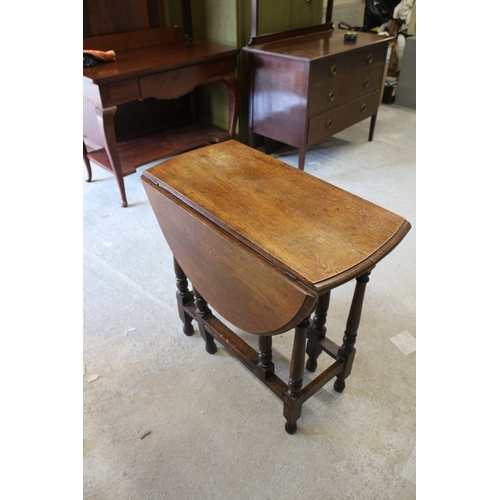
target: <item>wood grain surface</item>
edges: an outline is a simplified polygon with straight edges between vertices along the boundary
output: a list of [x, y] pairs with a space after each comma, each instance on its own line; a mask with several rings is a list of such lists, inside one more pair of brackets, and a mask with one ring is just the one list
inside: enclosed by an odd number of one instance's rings
[[363, 199], [235, 141], [228, 141], [183, 154], [149, 169], [143, 175], [193, 208], [263, 257], [293, 276], [304, 285], [320, 292], [346, 282], [372, 267], [401, 241], [411, 227], [404, 218]]
[[164, 235], [178, 263], [193, 285], [203, 298], [226, 319], [236, 326], [250, 333], [263, 335], [276, 334], [288, 331], [305, 316], [311, 313], [316, 302], [317, 294], [297, 282], [211, 222], [145, 178], [144, 186], [156, 217]]

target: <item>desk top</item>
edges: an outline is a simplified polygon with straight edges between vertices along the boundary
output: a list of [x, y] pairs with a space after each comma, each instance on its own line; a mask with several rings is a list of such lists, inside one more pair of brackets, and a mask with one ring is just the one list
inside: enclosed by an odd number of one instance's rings
[[371, 268], [397, 246], [411, 228], [410, 224], [402, 217], [236, 141], [228, 141], [183, 154], [151, 168], [144, 172], [143, 176], [184, 203], [228, 233], [298, 282], [317, 293], [339, 286]]
[[[198, 40], [182, 40], [123, 50], [116, 50], [116, 61], [103, 63], [93, 67], [83, 69], [83, 76], [98, 85], [106, 84], [112, 82], [184, 67], [201, 63], [207, 61], [237, 54], [240, 50], [234, 47]], [[112, 46], [105, 46], [102, 50], [113, 50]]]

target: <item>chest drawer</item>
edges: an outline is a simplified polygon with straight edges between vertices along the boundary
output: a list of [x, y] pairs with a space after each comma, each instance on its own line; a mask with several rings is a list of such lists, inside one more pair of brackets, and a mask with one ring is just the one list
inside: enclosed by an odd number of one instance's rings
[[384, 65], [385, 63], [387, 51], [386, 44], [378, 44], [329, 56], [311, 61], [310, 72], [311, 87], [319, 87], [323, 85], [343, 78], [349, 76], [352, 72], [360, 70], [367, 70], [375, 66]]
[[378, 108], [380, 97], [380, 92], [375, 91], [339, 106], [330, 109], [313, 117], [309, 121], [307, 144], [312, 144], [320, 141], [366, 118], [370, 117], [376, 113]]
[[313, 115], [326, 110], [332, 107], [338, 106], [353, 99], [380, 89], [384, 66], [379, 64], [378, 65], [355, 72], [350, 76], [345, 78], [339, 79], [312, 89], [309, 94], [309, 115]]

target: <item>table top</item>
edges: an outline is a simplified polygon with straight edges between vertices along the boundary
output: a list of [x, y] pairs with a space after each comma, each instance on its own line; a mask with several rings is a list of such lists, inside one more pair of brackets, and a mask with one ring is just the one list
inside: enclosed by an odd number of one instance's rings
[[298, 36], [260, 44], [244, 48], [244, 50], [251, 52], [258, 52], [266, 54], [273, 54], [293, 58], [312, 60], [324, 57], [330, 55], [334, 55], [370, 46], [381, 43], [386, 43], [395, 37], [382, 36], [369, 33], [358, 32], [356, 41], [348, 41], [344, 40], [345, 30], [331, 30], [323, 32]]
[[398, 245], [410, 229], [410, 224], [402, 217], [236, 141], [232, 140], [195, 150], [166, 161], [145, 171], [143, 176], [173, 195], [298, 281], [319, 293], [344, 283], [370, 269]]
[[[220, 44], [198, 40], [189, 40], [164, 43], [116, 51], [116, 61], [102, 63], [91, 68], [83, 68], [83, 76], [98, 85], [109, 83], [121, 80], [184, 67], [228, 56], [235, 55], [239, 52], [238, 48]], [[104, 47], [108, 50], [114, 47]]]

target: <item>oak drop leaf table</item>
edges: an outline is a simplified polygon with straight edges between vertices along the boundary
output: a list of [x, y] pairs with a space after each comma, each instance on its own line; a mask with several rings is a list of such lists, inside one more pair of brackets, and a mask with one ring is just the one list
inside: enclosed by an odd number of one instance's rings
[[[183, 154], [146, 170], [141, 178], [153, 210], [174, 257], [179, 315], [186, 335], [193, 334], [192, 320], [196, 319], [208, 353], [216, 352], [215, 338], [230, 351], [284, 402], [285, 430], [291, 434], [295, 432], [303, 403], [335, 376], [334, 390], [342, 392], [353, 365], [357, 332], [360, 321], [366, 284], [375, 265], [398, 245], [410, 229], [410, 224], [402, 217], [236, 141], [232, 140]], [[342, 344], [338, 345], [326, 337], [326, 320], [331, 290], [354, 279], [356, 283]], [[293, 329], [295, 334], [290, 363], [290, 378], [285, 383], [274, 372], [271, 337]], [[234, 327], [258, 336], [258, 351], [253, 349], [212, 313], [211, 307]], [[304, 369], [315, 372], [318, 358], [322, 351], [333, 359], [332, 364], [303, 387]]]

